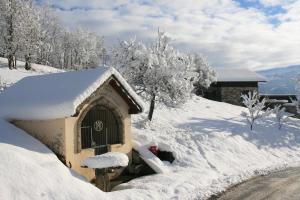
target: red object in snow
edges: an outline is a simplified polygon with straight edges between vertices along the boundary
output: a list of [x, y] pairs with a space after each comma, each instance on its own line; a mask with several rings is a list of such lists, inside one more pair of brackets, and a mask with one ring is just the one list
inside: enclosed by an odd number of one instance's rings
[[155, 145], [153, 145], [149, 147], [149, 150], [155, 155], [159, 154], [158, 153], [158, 147]]

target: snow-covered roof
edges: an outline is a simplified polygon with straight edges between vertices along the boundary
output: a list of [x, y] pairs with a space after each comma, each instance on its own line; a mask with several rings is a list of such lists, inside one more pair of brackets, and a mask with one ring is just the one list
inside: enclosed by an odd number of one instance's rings
[[266, 80], [266, 78], [262, 76], [251, 70], [244, 68], [215, 68], [215, 70], [217, 74], [217, 82], [265, 82]]
[[42, 75], [37, 76], [25, 77], [9, 88], [0, 94], [0, 116], [9, 119], [39, 120], [60, 118], [67, 117], [74, 115], [78, 106], [94, 92], [107, 80], [112, 77], [116, 80], [114, 83], [116, 88], [123, 94], [123, 96], [134, 110], [135, 114], [143, 110], [143, 102], [123, 78], [114, 68], [108, 67], [99, 67], [99, 68], [80, 71], [75, 71]]

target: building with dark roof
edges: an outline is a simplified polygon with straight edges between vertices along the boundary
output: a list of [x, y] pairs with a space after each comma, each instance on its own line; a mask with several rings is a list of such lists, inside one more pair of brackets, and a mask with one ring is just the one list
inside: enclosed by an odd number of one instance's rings
[[221, 69], [216, 68], [215, 70], [217, 75], [217, 81], [211, 84], [211, 85], [204, 93], [204, 97], [213, 100], [230, 103], [236, 105], [242, 105], [241, 99], [241, 95], [249, 92], [250, 91], [258, 91], [258, 82], [266, 82], [266, 78], [260, 75], [255, 72], [248, 69], [220, 68]]

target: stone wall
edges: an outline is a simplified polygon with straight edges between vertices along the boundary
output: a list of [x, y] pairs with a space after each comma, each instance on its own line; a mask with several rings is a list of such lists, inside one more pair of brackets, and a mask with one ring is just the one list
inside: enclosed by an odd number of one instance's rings
[[236, 105], [243, 105], [241, 101], [241, 94], [250, 91], [257, 91], [257, 87], [221, 87], [221, 101]]

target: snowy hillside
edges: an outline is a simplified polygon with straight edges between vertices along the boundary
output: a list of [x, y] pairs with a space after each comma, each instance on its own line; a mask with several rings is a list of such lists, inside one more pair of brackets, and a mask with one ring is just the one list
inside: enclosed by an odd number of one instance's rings
[[25, 63], [21, 61], [17, 61], [17, 70], [12, 70], [8, 69], [7, 63], [7, 59], [5, 58], [0, 57], [0, 85], [1, 83], [3, 84], [4, 83], [9, 85], [16, 82], [25, 77], [30, 76], [39, 75], [47, 73], [51, 73], [62, 72], [63, 70], [47, 66], [35, 64], [32, 64], [32, 70], [25, 70], [24, 67]]
[[[87, 200], [92, 199], [126, 199], [130, 200], [161, 199], [203, 199], [214, 193], [221, 191], [232, 184], [237, 183], [258, 174], [290, 166], [300, 165], [300, 120], [290, 119], [281, 131], [278, 130], [273, 117], [259, 122], [252, 132], [241, 114], [244, 108], [224, 103], [216, 102], [195, 96], [180, 108], [167, 108], [159, 104], [154, 113], [154, 120], [151, 124], [145, 123], [146, 113], [133, 116], [133, 129], [135, 142], [144, 145], [157, 144], [161, 150], [172, 151], [176, 159], [172, 164], [164, 162], [162, 173], [150, 176], [142, 177], [116, 187], [114, 192], [104, 193], [87, 182], [63, 165], [49, 149], [39, 142], [7, 122], [0, 120], [0, 170], [6, 173], [0, 173], [0, 199], [28, 199], [33, 200], [48, 199], [52, 200], [63, 199]], [[17, 74], [30, 75], [43, 72], [28, 72], [19, 69]], [[17, 81], [12, 74], [12, 82]], [[7, 73], [8, 69], [1, 69]]]
[[260, 83], [259, 86], [259, 92], [262, 94], [294, 94], [296, 93], [295, 86], [295, 82], [296, 78], [300, 76], [300, 66], [298, 65], [299, 66], [294, 66], [281, 68], [258, 71], [258, 73], [266, 77], [267, 77], [268, 81], [265, 83]]
[[150, 125], [141, 125], [145, 116], [138, 116], [134, 118], [134, 125], [135, 139], [141, 143], [146, 144], [150, 144], [157, 143], [160, 149], [174, 152], [176, 159], [173, 164], [169, 166], [171, 173], [156, 175], [134, 180], [126, 184], [120, 186], [117, 188], [136, 188], [151, 192], [152, 199], [179, 199], [204, 198], [213, 193], [222, 190], [230, 185], [241, 181], [258, 174], [285, 167], [300, 164], [300, 125], [299, 120], [292, 119], [279, 132], [273, 117], [270, 117], [254, 127], [254, 131], [251, 132], [249, 127], [244, 118], [241, 117], [241, 112], [246, 110], [244, 108], [224, 103], [211, 101], [200, 97], [194, 97], [181, 108], [173, 109], [169, 109], [162, 106], [155, 111], [154, 122]]

